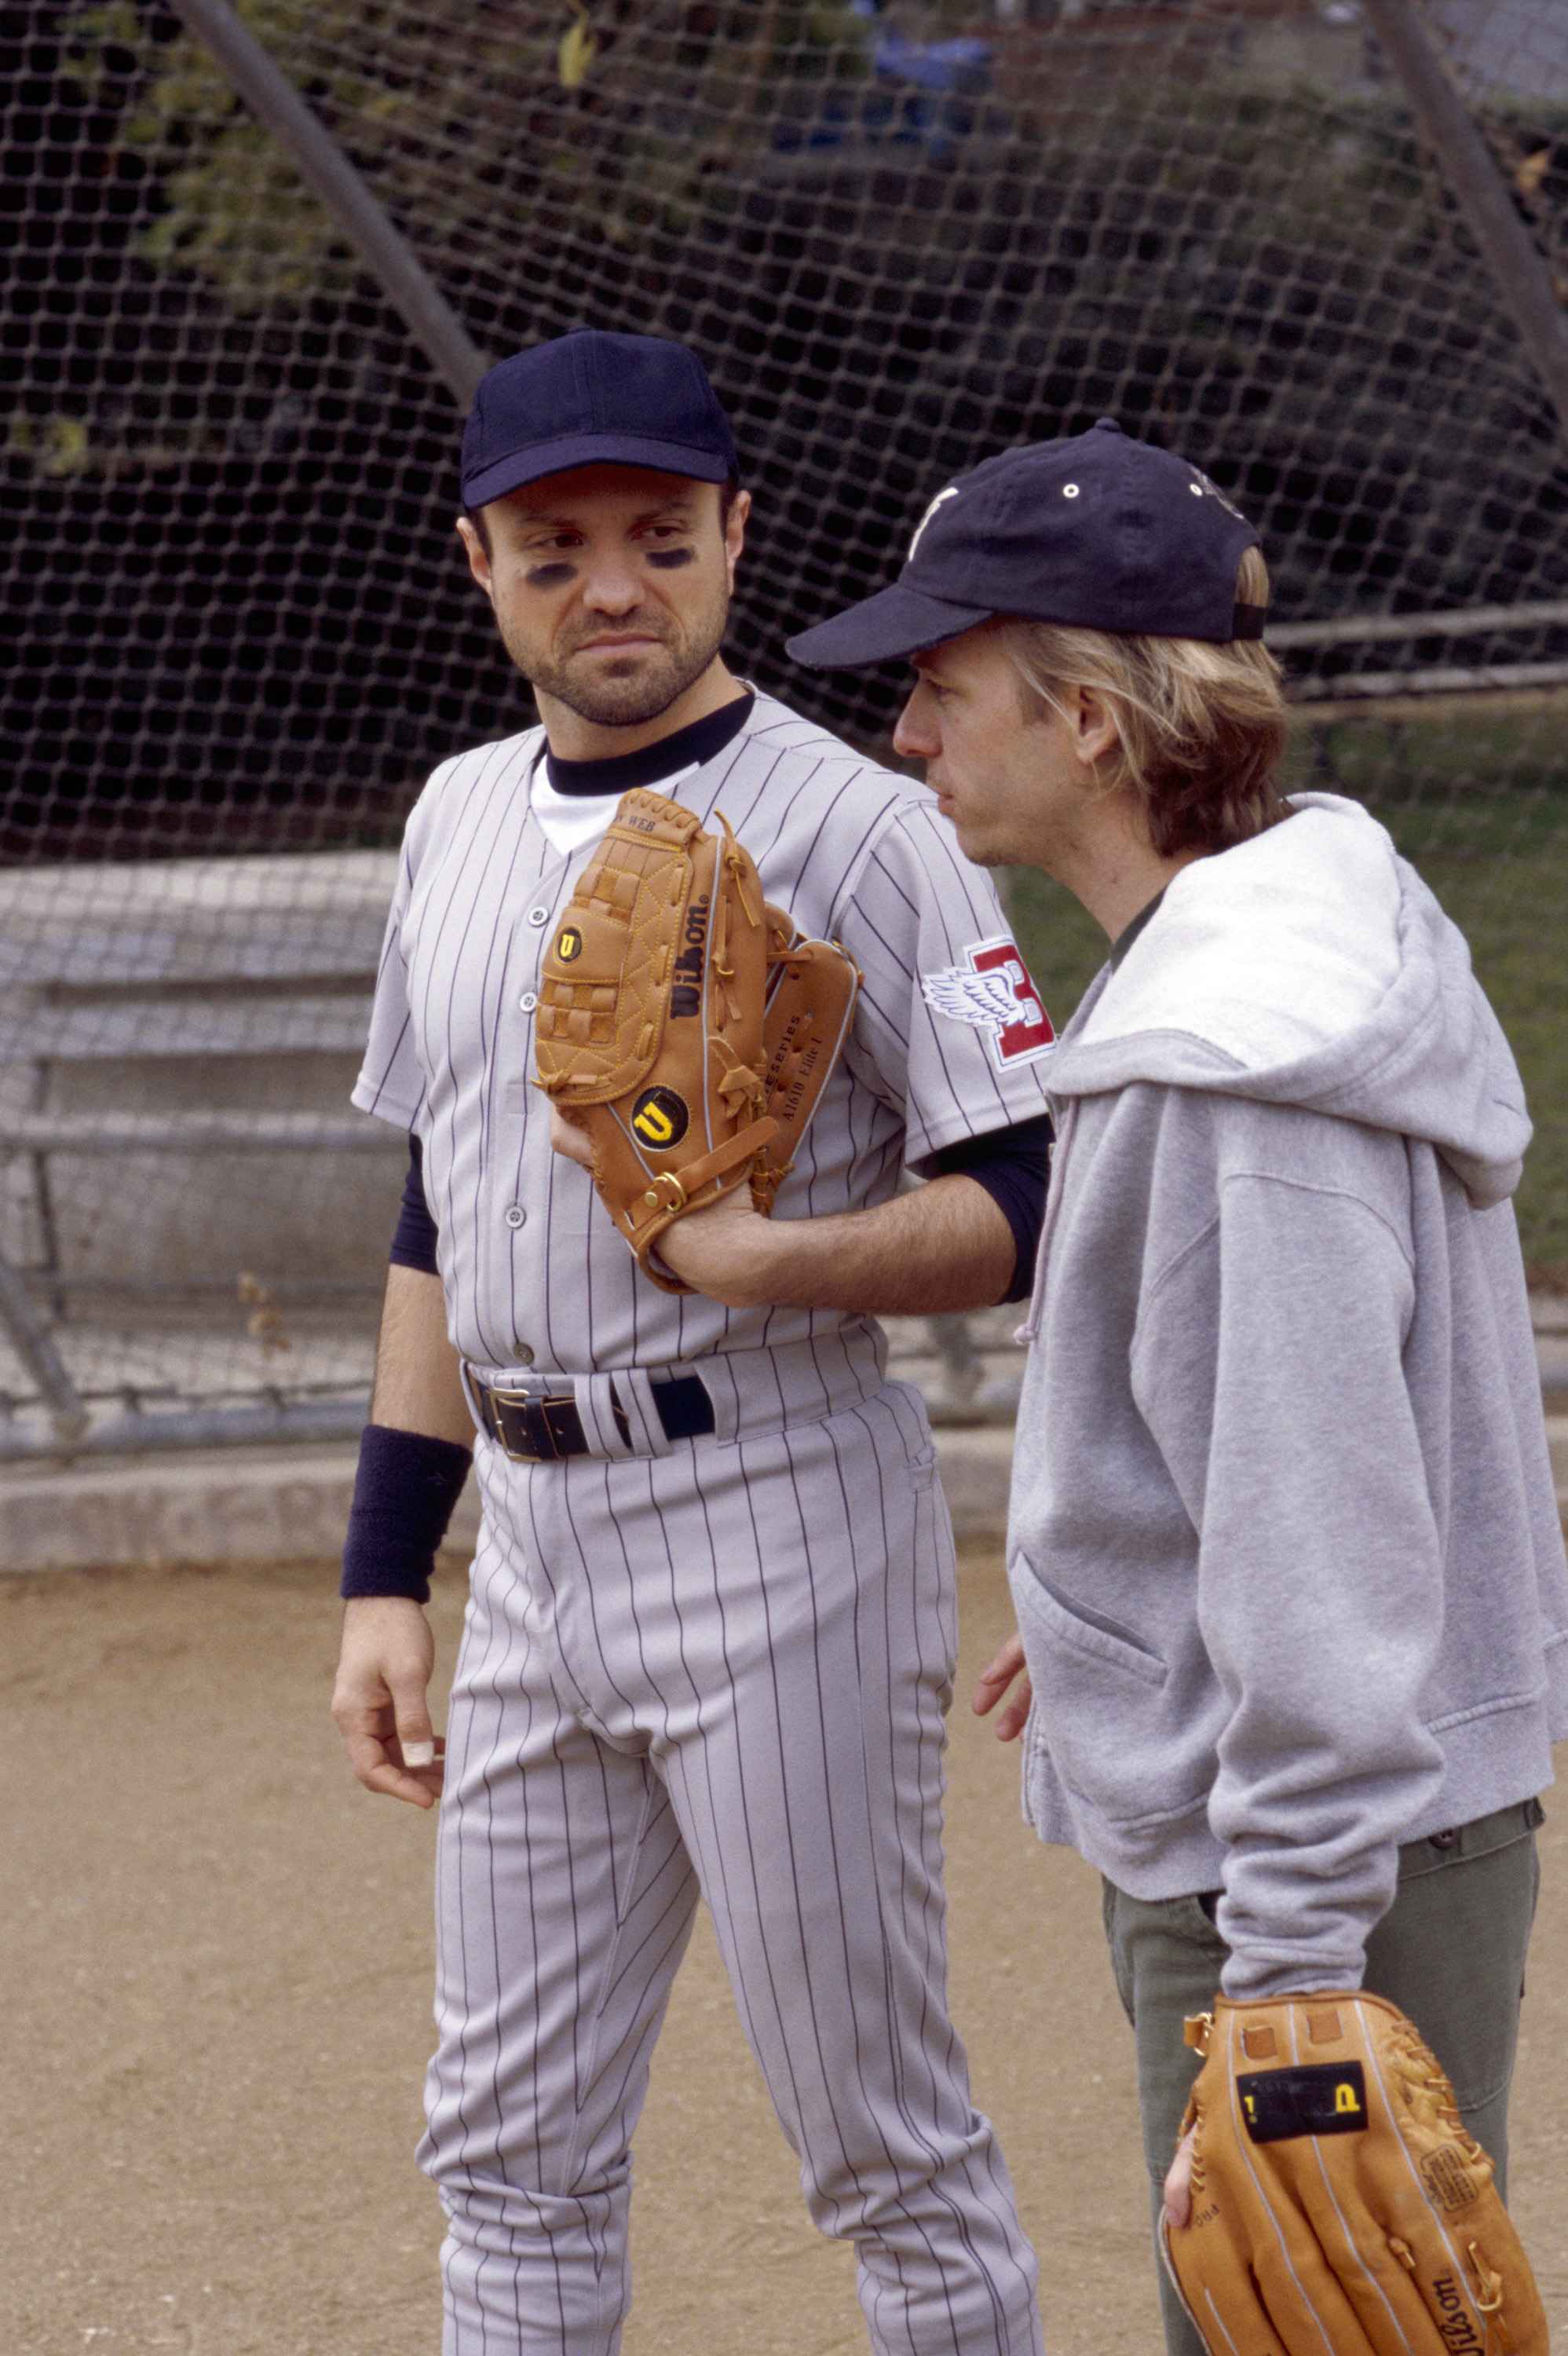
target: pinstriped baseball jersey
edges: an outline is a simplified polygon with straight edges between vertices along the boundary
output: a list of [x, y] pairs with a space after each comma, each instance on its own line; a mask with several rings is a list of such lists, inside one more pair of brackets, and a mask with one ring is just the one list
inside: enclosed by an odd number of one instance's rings
[[[730, 1310], [703, 1297], [667, 1295], [645, 1280], [595, 1197], [588, 1173], [550, 1150], [548, 1103], [531, 1083], [540, 961], [591, 845], [565, 857], [552, 848], [530, 806], [530, 786], [546, 747], [540, 730], [461, 755], [434, 773], [410, 821], [355, 1104], [420, 1134], [454, 1346], [478, 1367], [580, 1375], [825, 1337], [847, 1322], [836, 1310]], [[891, 1196], [905, 1161], [919, 1173], [944, 1145], [1040, 1115], [1051, 1028], [1015, 954], [989, 878], [965, 861], [926, 790], [879, 767], [766, 696], [757, 696], [745, 730], [711, 760], [675, 782], [675, 798], [711, 826], [720, 808], [757, 863], [765, 893], [806, 935], [840, 940], [865, 976], [853, 1033], [774, 1209], [783, 1220], [866, 1207]]]

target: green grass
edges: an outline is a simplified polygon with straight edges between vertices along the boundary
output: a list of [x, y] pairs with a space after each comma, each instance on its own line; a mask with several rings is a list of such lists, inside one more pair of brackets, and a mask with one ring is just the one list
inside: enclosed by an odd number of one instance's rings
[[1505, 814], [1495, 808], [1380, 811], [1399, 842], [1469, 941], [1476, 971], [1503, 1024], [1520, 1066], [1536, 1130], [1516, 1204], [1527, 1262], [1558, 1282], [1568, 1280], [1568, 1008], [1563, 972], [1568, 946], [1568, 803], [1560, 799]]
[[[1522, 746], [1518, 721], [1453, 729], [1409, 730], [1391, 758], [1387, 731], [1355, 723], [1331, 731], [1333, 772], [1307, 776], [1311, 747], [1293, 748], [1291, 784], [1317, 783], [1367, 798], [1470, 942], [1476, 970], [1507, 1033], [1521, 1070], [1536, 1130], [1516, 1204], [1526, 1259], [1547, 1280], [1568, 1283], [1568, 734], [1558, 722], [1556, 745]], [[1105, 937], [1071, 895], [1034, 871], [1014, 871], [1011, 905], [1018, 939], [1059, 1030], [1106, 956]], [[1520, 773], [1536, 776], [1520, 791]]]

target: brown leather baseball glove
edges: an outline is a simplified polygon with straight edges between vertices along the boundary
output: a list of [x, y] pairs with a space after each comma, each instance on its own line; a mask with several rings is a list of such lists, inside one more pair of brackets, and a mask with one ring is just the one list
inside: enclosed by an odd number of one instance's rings
[[1180, 2229], [1160, 2217], [1165, 2259], [1194, 2323], [1214, 2356], [1547, 2356], [1547, 2327], [1529, 2263], [1493, 2184], [1493, 2164], [1462, 2125], [1451, 2085], [1413, 2024], [1392, 2004], [1363, 1993], [1329, 1993], [1246, 2003], [1217, 1998], [1214, 2012], [1187, 2022], [1188, 2041], [1205, 2054], [1183, 2127], [1196, 2124], [1190, 2221]]
[[592, 1139], [595, 1188], [648, 1276], [669, 1292], [691, 1289], [649, 1260], [651, 1249], [672, 1221], [749, 1183], [758, 1209], [767, 1215], [847, 1038], [861, 977], [838, 945], [796, 938], [791, 918], [765, 903], [756, 868], [720, 815], [723, 839], [707, 833], [692, 812], [650, 790], [629, 791], [576, 886], [544, 961], [535, 1036], [539, 1085]]

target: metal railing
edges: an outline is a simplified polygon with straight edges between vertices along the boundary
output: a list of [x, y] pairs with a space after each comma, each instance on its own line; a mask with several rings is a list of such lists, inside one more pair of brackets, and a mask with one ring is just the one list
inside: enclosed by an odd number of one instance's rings
[[[368, 1412], [368, 1393], [323, 1399], [288, 1399], [263, 1387], [255, 1403], [148, 1410], [133, 1398], [117, 1412], [96, 1421], [64, 1364], [48, 1324], [34, 1302], [24, 1274], [0, 1255], [0, 1326], [38, 1389], [48, 1419], [48, 1433], [19, 1425], [14, 1416], [0, 1426], [0, 1462], [220, 1447], [340, 1440], [356, 1438]], [[0, 1159], [17, 1154], [120, 1155], [135, 1152], [176, 1152], [186, 1155], [277, 1151], [400, 1154], [406, 1150], [400, 1133], [366, 1116], [335, 1120], [306, 1113], [49, 1114], [0, 1114]]]

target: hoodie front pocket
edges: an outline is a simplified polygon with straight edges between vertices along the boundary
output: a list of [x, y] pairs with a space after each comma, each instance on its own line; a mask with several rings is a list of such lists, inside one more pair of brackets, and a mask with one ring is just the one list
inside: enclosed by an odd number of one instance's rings
[[[1202, 1711], [1164, 1659], [1132, 1628], [1052, 1589], [1021, 1554], [1012, 1563], [1012, 1585], [1034, 1696], [1029, 1733], [1031, 1749], [1056, 1782], [1121, 1844], [1131, 1835], [1136, 1843], [1202, 1808], [1213, 1772], [1211, 1740]], [[1082, 1821], [1072, 1837], [1094, 1851], [1104, 1846]]]
[[1163, 1684], [1168, 1672], [1164, 1660], [1144, 1645], [1135, 1633], [1115, 1620], [1061, 1594], [1044, 1579], [1026, 1555], [1017, 1558], [1035, 1586], [1034, 1601], [1039, 1619], [1052, 1638], [1097, 1661], [1123, 1669], [1154, 1687]]

